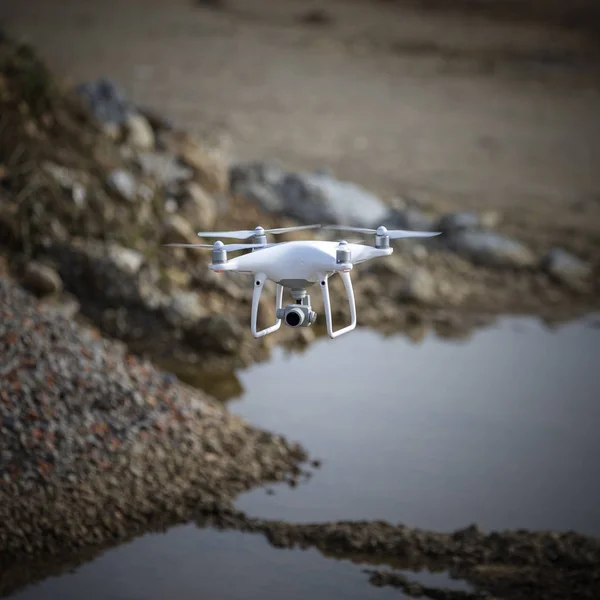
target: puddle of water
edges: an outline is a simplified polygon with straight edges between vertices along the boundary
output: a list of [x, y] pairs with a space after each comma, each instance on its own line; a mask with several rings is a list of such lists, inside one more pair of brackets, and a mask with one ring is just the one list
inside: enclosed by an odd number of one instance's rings
[[[312, 454], [323, 459], [322, 470], [299, 488], [277, 487], [273, 496], [260, 489], [242, 496], [237, 506], [252, 515], [295, 521], [381, 519], [445, 531], [476, 522], [487, 529], [530, 528], [571, 529], [600, 536], [600, 482], [594, 476], [600, 441], [597, 431], [600, 420], [600, 330], [581, 322], [550, 329], [530, 320], [509, 319], [476, 334], [467, 342], [447, 341], [428, 336], [418, 346], [404, 337], [385, 337], [364, 329], [335, 340], [321, 339], [300, 355], [277, 350], [272, 360], [237, 374], [244, 392], [240, 399], [230, 401], [231, 410], [262, 426], [302, 442]], [[397, 589], [372, 587], [360, 564], [325, 558], [315, 550], [282, 550], [271, 547], [262, 536], [200, 529], [191, 524], [144, 537], [109, 552], [73, 573], [49, 580], [15, 594], [14, 599], [73, 598], [128, 600], [176, 597], [182, 600], [204, 596], [224, 599], [317, 598], [380, 599], [404, 597]], [[464, 583], [451, 580], [443, 573], [405, 573], [425, 585], [468, 590]]]
[[321, 472], [300, 488], [277, 487], [273, 497], [259, 489], [240, 498], [239, 508], [257, 516], [298, 521], [353, 519], [381, 519], [444, 531], [476, 522], [486, 529], [520, 528], [573, 530], [600, 535], [600, 481], [593, 476], [600, 451], [600, 395], [600, 332], [583, 321], [549, 329], [533, 320], [508, 319], [473, 335], [467, 343], [442, 341], [430, 335], [418, 346], [401, 336], [384, 338], [370, 330], [360, 330], [334, 341], [318, 341], [305, 353], [288, 357], [277, 351], [271, 363], [258, 365], [238, 375], [246, 392], [241, 400], [230, 402], [231, 410], [260, 425], [299, 441], [324, 461]]
[[[144, 600], [174, 598], [181, 600], [196, 600], [200, 597], [223, 600], [263, 600], [271, 598], [293, 600], [344, 598], [350, 600], [394, 600], [405, 597], [393, 588], [377, 588], [368, 584], [368, 575], [361, 571], [370, 566], [332, 559], [326, 559], [316, 550], [282, 550], [272, 547], [262, 536], [200, 529], [191, 524], [173, 528], [164, 534], [151, 534], [110, 551], [71, 574], [49, 579], [23, 590], [10, 597], [14, 600], [35, 600], [50, 598], [64, 600]], [[430, 584], [441, 580], [439, 574], [417, 574], [420, 581]]]

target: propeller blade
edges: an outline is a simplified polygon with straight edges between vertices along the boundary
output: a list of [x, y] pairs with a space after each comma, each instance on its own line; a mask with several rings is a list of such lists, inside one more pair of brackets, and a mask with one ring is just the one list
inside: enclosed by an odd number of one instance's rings
[[[255, 229], [251, 230], [243, 230], [214, 232], [198, 232], [198, 236], [203, 238], [208, 237], [212, 237], [240, 239], [248, 239], [255, 235], [258, 232]], [[294, 231], [319, 228], [322, 226], [317, 224], [315, 225], [310, 225], [296, 226], [268, 229], [263, 229], [264, 233], [279, 234]]]
[[323, 229], [334, 230], [363, 233], [368, 234], [375, 234], [377, 230], [373, 229], [365, 228], [349, 226], [333, 225], [327, 225], [323, 227]]
[[406, 230], [389, 230], [387, 233], [390, 239], [411, 238], [420, 238], [433, 237], [441, 234], [441, 232], [414, 231]]
[[[245, 249], [260, 248], [264, 248], [275, 244], [242, 244], [224, 244], [219, 248], [228, 251], [235, 251]], [[165, 246], [178, 247], [189, 247], [198, 248], [213, 249], [215, 245], [209, 244], [193, 244], [174, 243], [170, 244], [165, 244]]]
[[[390, 239], [411, 238], [420, 238], [433, 237], [441, 234], [441, 232], [418, 231], [406, 230], [386, 230], [386, 234]], [[368, 234], [377, 234], [378, 229], [363, 228], [359, 227], [345, 226], [329, 225], [324, 227], [324, 229], [338, 230], [363, 233]]]
[[240, 230], [236, 231], [210, 232], [198, 232], [198, 236], [203, 238], [207, 237], [211, 237], [241, 239], [247, 239], [251, 237], [255, 234], [255, 230]]
[[320, 228], [322, 225], [316, 224], [314, 225], [294, 226], [281, 228], [267, 229], [263, 230], [267, 233], [278, 234], [295, 231], [303, 230]]

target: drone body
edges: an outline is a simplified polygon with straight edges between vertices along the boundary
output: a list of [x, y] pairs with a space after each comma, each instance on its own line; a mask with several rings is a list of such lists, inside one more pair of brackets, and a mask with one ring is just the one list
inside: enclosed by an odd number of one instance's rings
[[[325, 228], [376, 234], [375, 246], [337, 241], [312, 240], [268, 243], [265, 234], [321, 227], [320, 225], [313, 225], [267, 230], [257, 226], [256, 230], [227, 232], [199, 232], [199, 237], [237, 237], [241, 239], [253, 239], [255, 243], [226, 245], [217, 240], [214, 245], [198, 244], [167, 244], [173, 246], [212, 248], [212, 261], [208, 268], [218, 273], [231, 272], [250, 274], [254, 277], [251, 317], [251, 332], [256, 339], [279, 330], [283, 319], [288, 327], [308, 327], [315, 322], [317, 315], [311, 308], [307, 289], [316, 284], [321, 288], [328, 334], [331, 339], [354, 330], [357, 323], [355, 300], [350, 274], [354, 265], [379, 257], [388, 256], [393, 252], [388, 240], [409, 237], [433, 237], [439, 232], [419, 232], [399, 230], [388, 230], [382, 226], [376, 230], [360, 228], [330, 226]], [[333, 330], [332, 315], [328, 279], [337, 273], [342, 277], [349, 305], [351, 321], [349, 325], [337, 331]], [[257, 326], [259, 303], [263, 288], [267, 280], [277, 283], [276, 300], [276, 323], [260, 331]], [[283, 289], [289, 290], [295, 303], [283, 307]], [[235, 251], [251, 249], [250, 253], [228, 259], [226, 251]]]

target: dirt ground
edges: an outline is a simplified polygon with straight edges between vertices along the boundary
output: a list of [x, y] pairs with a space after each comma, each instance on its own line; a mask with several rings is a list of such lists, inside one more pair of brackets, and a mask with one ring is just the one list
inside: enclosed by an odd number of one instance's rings
[[[234, 0], [212, 1], [111, 0], [84, 4], [62, 0], [42, 4], [34, 0], [5, 0], [0, 7], [0, 21], [12, 35], [21, 35], [31, 42], [55, 71], [75, 83], [101, 76], [113, 77], [138, 102], [152, 106], [193, 130], [220, 136], [238, 159], [274, 158], [293, 169], [325, 168], [376, 191], [388, 200], [397, 197], [440, 209], [495, 208], [520, 234], [549, 228], [562, 238], [582, 233], [597, 243], [600, 238], [600, 173], [596, 165], [600, 150], [600, 45], [593, 32], [580, 28], [593, 20], [594, 2], [575, 2], [557, 12], [560, 3], [548, 2], [545, 23], [528, 18], [536, 2], [460, 2], [460, 10], [423, 10], [422, 6], [439, 7], [442, 2], [299, 1]], [[514, 15], [510, 20], [490, 19], [490, 15], [507, 13], [512, 6]]]

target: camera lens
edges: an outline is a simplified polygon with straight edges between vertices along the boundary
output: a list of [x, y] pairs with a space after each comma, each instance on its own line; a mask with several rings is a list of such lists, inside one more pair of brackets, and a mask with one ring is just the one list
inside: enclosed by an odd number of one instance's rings
[[302, 323], [303, 319], [303, 315], [301, 311], [297, 309], [291, 309], [286, 313], [285, 318], [286, 324], [291, 327], [297, 327]]

